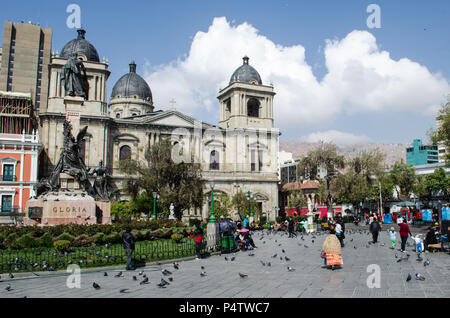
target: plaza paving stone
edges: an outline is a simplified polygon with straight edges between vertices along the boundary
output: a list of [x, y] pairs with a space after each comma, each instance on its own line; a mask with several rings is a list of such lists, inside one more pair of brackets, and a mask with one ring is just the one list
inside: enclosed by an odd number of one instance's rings
[[[84, 298], [102, 297], [107, 298], [288, 298], [383, 298], [387, 297], [402, 298], [414, 297], [423, 298], [450, 298], [450, 255], [446, 253], [423, 253], [422, 258], [430, 260], [431, 264], [425, 268], [422, 262], [417, 262], [411, 239], [406, 253], [410, 254], [409, 260], [397, 263], [395, 252], [399, 257], [407, 255], [396, 250], [389, 249], [389, 237], [386, 231], [380, 233], [378, 245], [368, 244], [372, 237], [367, 234], [367, 227], [357, 227], [364, 232], [355, 231], [349, 226], [345, 240], [346, 244], [342, 251], [344, 266], [334, 271], [323, 268], [323, 261], [320, 257], [321, 246], [327, 234], [310, 234], [291, 239], [286, 234], [262, 232], [256, 232], [253, 236], [257, 249], [250, 252], [236, 252], [234, 262], [226, 261], [223, 257], [232, 255], [213, 255], [200, 261], [191, 259], [180, 261], [180, 270], [173, 269], [172, 263], [158, 264], [151, 264], [135, 271], [123, 271], [123, 277], [113, 277], [121, 268], [111, 268], [81, 271], [81, 289], [70, 289], [66, 286], [67, 272], [43, 273], [38, 277], [22, 274], [13, 279], [8, 279], [4, 272], [0, 286], [0, 298]], [[366, 281], [371, 272], [366, 272], [369, 264], [377, 264], [381, 269], [381, 288], [369, 288]], [[163, 276], [167, 282], [169, 277], [164, 277], [160, 271], [165, 268], [172, 272], [173, 281], [165, 289], [157, 286]], [[150, 280], [150, 284], [138, 285], [142, 277], [137, 274], [142, 269]], [[417, 281], [414, 276], [419, 272], [425, 277], [425, 281]], [[200, 278], [201, 266], [204, 266], [207, 276]], [[97, 291], [91, 286], [94, 281], [102, 287]], [[120, 288], [129, 288], [129, 293], [119, 293]], [[271, 266], [262, 266], [260, 261], [271, 262]], [[409, 272], [413, 277], [409, 283], [405, 281]], [[239, 278], [239, 273], [248, 274], [247, 278]], [[287, 265], [296, 269], [292, 272], [287, 271]], [[8, 283], [13, 289], [8, 292], [5, 288]], [[133, 275], [138, 276], [138, 281], [131, 280]], [[110, 275], [107, 277], [102, 276], [105, 271]], [[284, 260], [285, 255], [289, 257], [290, 261]], [[271, 257], [277, 253], [276, 259]], [[251, 252], [256, 256], [249, 256]]]

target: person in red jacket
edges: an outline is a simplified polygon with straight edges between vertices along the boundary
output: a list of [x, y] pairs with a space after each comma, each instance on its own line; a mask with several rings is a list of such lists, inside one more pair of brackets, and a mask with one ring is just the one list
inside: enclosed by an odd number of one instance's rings
[[401, 243], [401, 252], [405, 252], [407, 239], [408, 239], [408, 233], [412, 238], [412, 234], [411, 233], [408, 225], [406, 219], [404, 219], [402, 224], [401, 222], [399, 226], [400, 227], [400, 231]]

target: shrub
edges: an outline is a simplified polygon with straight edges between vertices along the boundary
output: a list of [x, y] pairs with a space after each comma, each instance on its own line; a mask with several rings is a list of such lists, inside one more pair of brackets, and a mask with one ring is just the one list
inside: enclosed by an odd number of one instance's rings
[[39, 246], [44, 247], [51, 248], [53, 245], [53, 240], [50, 233], [48, 232], [46, 232], [40, 237], [39, 242]]
[[122, 239], [119, 233], [115, 232], [114, 232], [107, 236], [105, 234], [104, 239], [103, 237], [105, 243], [113, 244], [117, 244], [122, 242]]
[[105, 235], [103, 232], [101, 232], [94, 235], [94, 243], [97, 245], [102, 245], [104, 243], [104, 239]]
[[88, 247], [92, 245], [94, 241], [94, 239], [85, 234], [83, 234], [81, 235], [76, 237], [72, 244], [72, 246], [77, 247]]
[[14, 232], [11, 233], [6, 237], [5, 242], [6, 245], [10, 245], [14, 242], [19, 238], [18, 234]]
[[173, 234], [172, 236], [171, 234], [171, 239], [175, 241], [176, 243], [180, 243], [181, 241], [184, 237], [182, 234]]
[[189, 226], [196, 226], [196, 225], [201, 223], [201, 220], [196, 218], [190, 218], [189, 221]]
[[65, 240], [59, 240], [55, 242], [54, 241], [54, 246], [55, 250], [59, 252], [63, 252], [68, 251], [71, 245], [71, 241]]
[[58, 237], [58, 241], [70, 241], [72, 243], [74, 241], [75, 237], [66, 232], [65, 232]]
[[144, 241], [146, 238], [146, 232], [142, 231], [138, 231], [135, 233], [136, 241]]
[[279, 225], [282, 221], [282, 217], [278, 216], [276, 217], [276, 221]]
[[36, 247], [38, 244], [38, 242], [33, 238], [31, 234], [24, 234], [20, 239], [12, 243], [10, 246], [13, 249], [20, 249]]
[[267, 220], [267, 217], [265, 216], [261, 216], [259, 221], [260, 225], [262, 225], [266, 224]]
[[4, 243], [3, 242], [5, 238], [5, 235], [4, 234], [0, 232], [0, 243]]

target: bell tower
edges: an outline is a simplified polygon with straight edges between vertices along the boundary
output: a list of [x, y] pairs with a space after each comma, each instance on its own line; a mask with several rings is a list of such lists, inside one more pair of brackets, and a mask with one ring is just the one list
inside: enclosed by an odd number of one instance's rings
[[267, 86], [263, 85], [259, 74], [253, 67], [249, 65], [249, 59], [246, 55], [243, 59], [243, 65], [234, 72], [228, 86], [220, 91], [218, 97], [220, 104], [220, 117], [219, 126], [222, 128], [261, 128], [271, 129], [274, 127], [273, 112], [273, 99], [275, 94], [273, 86]]

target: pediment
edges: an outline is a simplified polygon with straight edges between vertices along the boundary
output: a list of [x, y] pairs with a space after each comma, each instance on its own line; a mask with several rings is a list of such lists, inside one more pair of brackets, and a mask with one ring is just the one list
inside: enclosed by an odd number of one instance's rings
[[160, 116], [151, 121], [152, 124], [157, 125], [167, 126], [180, 127], [193, 128], [194, 126], [193, 122], [175, 113], [174, 113], [164, 116]]

